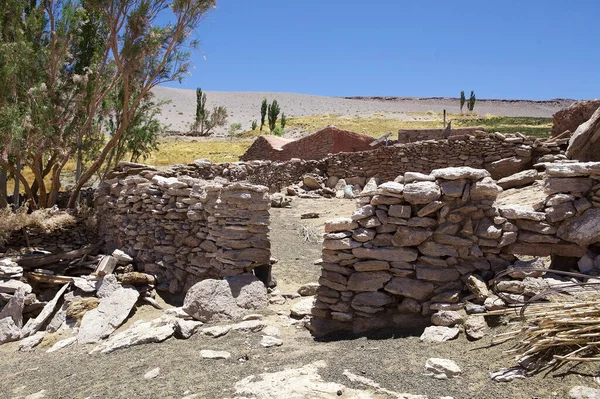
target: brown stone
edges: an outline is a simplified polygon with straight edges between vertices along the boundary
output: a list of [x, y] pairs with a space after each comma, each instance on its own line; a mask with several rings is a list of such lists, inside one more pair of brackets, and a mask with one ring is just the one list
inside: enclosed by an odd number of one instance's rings
[[413, 246], [417, 246], [433, 235], [432, 231], [427, 229], [419, 228], [414, 228], [403, 226], [399, 226], [392, 240], [393, 245], [400, 247]]
[[405, 262], [411, 262], [417, 259], [418, 253], [415, 249], [411, 248], [374, 248], [370, 249], [366, 248], [356, 248], [352, 250], [352, 254], [358, 258], [380, 260], [392, 262], [400, 261]]
[[421, 301], [428, 299], [432, 294], [434, 290], [434, 285], [429, 282], [421, 281], [409, 278], [397, 278], [395, 277], [385, 286], [385, 290], [395, 295], [397, 295], [415, 299]]
[[384, 284], [388, 282], [392, 277], [389, 273], [382, 271], [378, 271], [376, 272], [358, 272], [351, 275], [348, 281], [348, 290], [359, 292], [376, 291], [383, 288]]

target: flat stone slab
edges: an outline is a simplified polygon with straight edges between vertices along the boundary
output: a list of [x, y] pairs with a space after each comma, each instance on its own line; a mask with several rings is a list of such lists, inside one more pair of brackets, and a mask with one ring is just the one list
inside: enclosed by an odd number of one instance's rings
[[90, 310], [83, 316], [78, 335], [78, 342], [83, 344], [92, 343], [96, 343], [110, 335], [113, 332], [126, 320], [138, 299], [139, 295], [138, 291], [132, 288], [118, 288], [107, 297], [103, 298], [97, 308]]
[[451, 327], [435, 326], [431, 326], [426, 328], [420, 338], [422, 342], [430, 343], [437, 342], [443, 342], [457, 338], [459, 334], [459, 328]]

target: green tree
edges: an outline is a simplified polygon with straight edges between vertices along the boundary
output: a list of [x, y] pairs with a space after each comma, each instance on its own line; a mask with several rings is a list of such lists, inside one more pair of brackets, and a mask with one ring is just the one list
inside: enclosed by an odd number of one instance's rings
[[271, 132], [275, 129], [276, 124], [280, 110], [277, 100], [273, 100], [273, 102], [269, 105], [268, 106], [268, 118], [269, 128]]
[[463, 91], [461, 91], [460, 96], [460, 110], [461, 114], [463, 112], [463, 108], [466, 102], [465, 92]]
[[287, 122], [287, 117], [284, 112], [283, 114], [282, 112], [281, 119], [281, 126], [282, 130], [284, 129]]
[[251, 130], [254, 131], [257, 129], [258, 125], [257, 121], [255, 120], [253, 120], [251, 126]]
[[468, 103], [468, 107], [469, 111], [473, 112], [476, 100], [475, 94], [474, 91], [471, 91], [470, 96]]
[[206, 108], [206, 100], [207, 102], [206, 94], [202, 92], [202, 88], [197, 88], [196, 91], [197, 104], [196, 105], [196, 112], [195, 119], [192, 130], [197, 131], [199, 130], [201, 135], [203, 135], [206, 121], [210, 118], [210, 112]]
[[267, 111], [268, 105], [267, 98], [263, 99], [261, 106], [261, 120], [260, 131], [262, 132], [264, 124], [265, 124], [265, 119]]

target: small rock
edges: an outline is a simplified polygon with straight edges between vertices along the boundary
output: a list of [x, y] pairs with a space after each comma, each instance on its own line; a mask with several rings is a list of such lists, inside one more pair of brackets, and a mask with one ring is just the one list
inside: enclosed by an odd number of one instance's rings
[[194, 320], [176, 319], [175, 332], [177, 338], [187, 339], [197, 332], [204, 323]]
[[574, 386], [569, 392], [569, 396], [573, 399], [600, 399], [600, 389], [596, 389], [588, 387], [582, 386]]
[[300, 300], [300, 301], [293, 305], [290, 311], [291, 316], [297, 318], [302, 318], [306, 316], [311, 315], [311, 312], [315, 298], [312, 296], [310, 297], [306, 297]]
[[264, 335], [261, 340], [260, 345], [266, 348], [268, 348], [276, 346], [280, 346], [284, 343], [283, 342], [280, 338], [274, 337], [275, 336]]
[[0, 344], [2, 344], [19, 340], [21, 335], [21, 331], [10, 316], [5, 318], [0, 320]]
[[203, 350], [200, 351], [200, 356], [204, 359], [228, 359], [232, 356], [229, 352], [225, 351], [223, 351]]
[[519, 367], [514, 367], [510, 368], [504, 368], [498, 371], [493, 373], [489, 373], [490, 378], [494, 381], [499, 382], [509, 382], [517, 378], [526, 378], [526, 372], [523, 368]]
[[231, 329], [231, 325], [220, 325], [222, 326], [217, 326], [209, 327], [202, 329], [202, 333], [210, 337], [217, 338], [226, 335]]
[[269, 336], [275, 337], [279, 337], [280, 335], [280, 329], [274, 326], [266, 326], [262, 331], [263, 334]]
[[50, 353], [51, 353], [71, 345], [77, 341], [77, 336], [73, 336], [62, 340], [60, 340], [57, 342], [50, 348], [45, 352]]
[[19, 351], [28, 351], [32, 350], [38, 345], [41, 343], [47, 332], [43, 331], [38, 331], [38, 332], [34, 334], [29, 337], [22, 339], [19, 343]]
[[425, 370], [436, 379], [446, 379], [455, 377], [460, 375], [462, 372], [460, 368], [454, 361], [446, 359], [438, 358], [429, 358], [426, 362], [425, 366]]
[[298, 294], [302, 296], [315, 296], [319, 287], [319, 283], [315, 282], [311, 282], [313, 283], [308, 283], [301, 286], [298, 290]]
[[462, 324], [464, 321], [463, 317], [460, 313], [456, 311], [443, 310], [437, 312], [432, 315], [431, 320], [432, 324], [439, 326], [453, 326], [457, 324]]
[[261, 320], [248, 320], [250, 321], [245, 321], [232, 325], [231, 328], [232, 331], [249, 332], [258, 332], [265, 328], [266, 324]]
[[146, 380], [150, 380], [155, 378], [159, 376], [160, 372], [160, 367], [157, 367], [153, 369], [144, 374], [144, 379]]
[[113, 251], [112, 256], [117, 259], [118, 264], [122, 265], [126, 265], [131, 263], [133, 262], [133, 258], [121, 250], [117, 249]]
[[472, 315], [467, 318], [465, 325], [465, 333], [470, 339], [477, 340], [482, 338], [486, 335], [488, 328], [487, 324], [483, 316]]
[[459, 328], [452, 327], [436, 326], [430, 326], [426, 327], [423, 333], [419, 339], [423, 342], [429, 343], [436, 342], [443, 342], [454, 339], [459, 336]]

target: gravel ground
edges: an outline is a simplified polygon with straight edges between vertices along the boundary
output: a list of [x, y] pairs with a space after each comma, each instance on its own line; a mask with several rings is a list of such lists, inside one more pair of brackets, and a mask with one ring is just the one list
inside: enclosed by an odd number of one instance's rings
[[[397, 392], [424, 395], [432, 399], [450, 395], [453, 399], [474, 398], [567, 398], [569, 389], [576, 385], [595, 386], [592, 378], [597, 372], [595, 365], [586, 365], [571, 369], [565, 366], [557, 371], [507, 383], [492, 382], [488, 376], [489, 372], [513, 365], [512, 357], [501, 352], [510, 348], [510, 344], [490, 347], [491, 337], [470, 343], [462, 334], [459, 339], [441, 344], [424, 344], [417, 339], [421, 331], [383, 332], [368, 337], [315, 341], [307, 330], [292, 325], [287, 315], [291, 306], [299, 300], [294, 300], [282, 305], [272, 305], [263, 312], [266, 323], [280, 328], [283, 346], [267, 349], [260, 347], [261, 333], [232, 333], [217, 339], [197, 334], [187, 340], [171, 339], [163, 343], [138, 346], [108, 354], [87, 355], [92, 346], [72, 346], [54, 353], [44, 353], [51, 341], [29, 353], [16, 352], [17, 343], [0, 346], [0, 398], [20, 398], [44, 390], [43, 398], [181, 398], [191, 394], [196, 398], [235, 398], [235, 383], [251, 375], [277, 372], [289, 367], [300, 367], [322, 359], [329, 366], [318, 371], [324, 381], [341, 383], [350, 388], [369, 390], [364, 386], [350, 381], [343, 374], [345, 370], [371, 379], [386, 389]], [[272, 209], [272, 231], [273, 255], [280, 259], [274, 270], [282, 293], [294, 291], [303, 283], [315, 281], [320, 271], [313, 261], [320, 257], [320, 245], [306, 242], [297, 229], [303, 225], [320, 235], [325, 219], [348, 214], [354, 207], [353, 201], [317, 199], [306, 200], [294, 199], [292, 209]], [[437, 380], [424, 375], [424, 363], [430, 356], [454, 360], [462, 368], [463, 376], [448, 380]], [[203, 349], [231, 351], [231, 358], [227, 360], [200, 359], [199, 352]], [[161, 313], [144, 305], [127, 324], [136, 319], [150, 320]], [[161, 367], [159, 376], [148, 381], [142, 376], [154, 367]], [[309, 212], [319, 213], [319, 219], [300, 219], [300, 215]], [[374, 394], [372, 398], [394, 398], [388, 395]], [[324, 398], [316, 393], [305, 398]], [[278, 398], [294, 399], [287, 395]]]
[[[287, 116], [294, 117], [333, 114], [347, 116], [372, 117], [375, 113], [391, 119], [412, 120], [411, 112], [442, 112], [445, 108], [448, 112], [459, 113], [459, 99], [438, 98], [361, 97], [351, 98], [332, 97], [287, 93], [247, 92], [207, 92], [207, 106], [210, 110], [217, 105], [224, 105], [228, 111], [228, 124], [241, 122], [243, 129], [249, 129], [252, 120], [260, 120], [260, 104], [265, 97], [269, 102], [276, 99]], [[572, 100], [561, 99], [545, 101], [511, 100], [477, 100], [476, 111], [481, 115], [523, 116], [536, 117], [551, 117], [553, 113], [571, 104]], [[171, 126], [170, 130], [182, 131], [187, 129], [195, 116], [196, 98], [195, 90], [180, 89], [163, 87], [155, 87], [154, 92], [158, 99], [170, 100], [169, 104], [163, 106], [160, 118], [161, 122]]]

